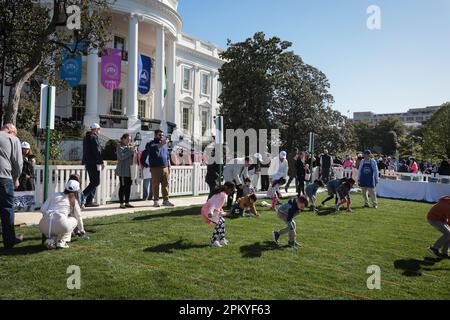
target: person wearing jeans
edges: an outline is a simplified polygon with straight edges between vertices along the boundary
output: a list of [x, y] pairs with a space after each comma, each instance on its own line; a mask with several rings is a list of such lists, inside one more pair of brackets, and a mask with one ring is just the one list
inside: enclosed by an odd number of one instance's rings
[[378, 203], [376, 193], [376, 186], [378, 182], [379, 173], [376, 161], [370, 158], [372, 154], [370, 150], [366, 150], [364, 154], [364, 159], [360, 163], [358, 174], [358, 184], [362, 191], [365, 207], [369, 207], [369, 201], [367, 195], [369, 193], [373, 206], [376, 210], [378, 207]]
[[15, 137], [16, 129], [12, 124], [6, 124], [0, 132], [0, 215], [2, 231], [3, 242], [5, 249], [10, 249], [22, 240], [20, 237], [16, 237], [14, 226], [14, 186], [18, 187], [19, 185], [18, 179], [22, 171], [23, 162], [21, 146], [19, 139]]
[[[439, 258], [445, 258], [450, 259], [449, 253], [450, 243], [450, 196], [445, 196], [440, 199], [438, 203], [431, 208], [428, 214], [427, 218], [430, 224], [437, 230], [443, 234], [433, 245], [429, 247], [430, 252]], [[438, 251], [442, 248], [442, 252]]]
[[169, 200], [169, 187], [168, 187], [170, 172], [170, 157], [168, 149], [168, 140], [164, 137], [164, 133], [160, 130], [155, 130], [155, 139], [148, 143], [146, 147], [149, 153], [150, 160], [150, 168], [152, 179], [152, 185], [154, 201], [154, 207], [160, 207], [159, 201], [160, 185], [161, 185], [163, 197], [163, 206], [174, 207], [174, 206]]
[[87, 132], [83, 142], [83, 157], [82, 164], [85, 165], [87, 171], [89, 176], [89, 184], [83, 192], [85, 197], [86, 201], [85, 207], [98, 207], [99, 205], [93, 202], [96, 193], [96, 189], [100, 184], [100, 171], [99, 167], [104, 168], [103, 159], [101, 153], [101, 146], [98, 137], [100, 131], [100, 127], [97, 123], [91, 124], [91, 131]]
[[135, 147], [131, 146], [131, 138], [130, 134], [126, 133], [122, 137], [116, 151], [118, 163], [116, 169], [116, 175], [120, 178], [119, 197], [120, 204], [120, 208], [133, 208], [133, 206], [129, 203], [130, 199], [131, 189], [132, 184], [131, 173], [131, 165], [132, 165], [135, 152]]
[[151, 176], [150, 167], [149, 157], [148, 150], [143, 150], [141, 157], [142, 174], [143, 178], [143, 199], [144, 201], [151, 200], [153, 199], [152, 184], [152, 180]]

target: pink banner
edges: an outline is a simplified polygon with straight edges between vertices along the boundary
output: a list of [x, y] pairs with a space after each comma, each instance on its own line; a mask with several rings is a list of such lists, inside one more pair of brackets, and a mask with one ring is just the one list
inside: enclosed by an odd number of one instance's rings
[[121, 66], [122, 54], [120, 49], [110, 48], [104, 50], [102, 55], [101, 66], [101, 80], [102, 84], [105, 88], [109, 90], [113, 90], [119, 87], [121, 78]]

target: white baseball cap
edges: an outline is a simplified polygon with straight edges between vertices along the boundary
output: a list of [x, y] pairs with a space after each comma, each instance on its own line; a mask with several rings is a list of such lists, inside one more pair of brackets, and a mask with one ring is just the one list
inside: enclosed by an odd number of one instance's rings
[[78, 181], [73, 180], [69, 180], [65, 185], [65, 190], [69, 191], [70, 192], [76, 192], [80, 191], [80, 185]]
[[254, 156], [257, 160], [262, 161], [262, 155], [260, 153], [256, 153]]
[[92, 129], [100, 129], [100, 125], [98, 123], [94, 123], [89, 127]]
[[279, 155], [280, 158], [285, 159], [287, 158], [287, 152], [283, 151], [281, 151]]
[[31, 149], [30, 144], [27, 142], [22, 142], [21, 147], [23, 149]]

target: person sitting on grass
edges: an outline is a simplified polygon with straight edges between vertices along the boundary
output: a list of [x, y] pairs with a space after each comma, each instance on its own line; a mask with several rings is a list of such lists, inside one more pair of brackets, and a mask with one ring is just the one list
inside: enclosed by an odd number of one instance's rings
[[[239, 198], [237, 202], [234, 205], [232, 209], [232, 215], [235, 215], [236, 210], [239, 209], [239, 215], [242, 216], [249, 216], [252, 214], [256, 216], [259, 216], [255, 205], [257, 200], [257, 198], [255, 194], [250, 194], [243, 197]], [[248, 210], [252, 213], [251, 214], [247, 213], [247, 209]]]
[[228, 245], [228, 241], [225, 237], [225, 222], [224, 218], [226, 215], [222, 208], [229, 195], [233, 194], [235, 191], [235, 185], [231, 182], [226, 182], [222, 187], [217, 188], [211, 198], [202, 206], [201, 210], [201, 214], [207, 224], [210, 225], [215, 224], [215, 229], [213, 233], [212, 237], [210, 241], [210, 245], [214, 247], [220, 247]]
[[324, 185], [322, 181], [321, 180], [317, 180], [313, 182], [315, 183], [310, 184], [306, 187], [305, 192], [307, 196], [310, 203], [310, 211], [312, 211], [317, 212], [316, 205], [316, 198], [317, 192], [320, 187], [324, 187]]
[[328, 182], [326, 188], [327, 186], [328, 197], [324, 200], [321, 202], [321, 206], [325, 206], [325, 203], [332, 199], [334, 196], [335, 200], [335, 206], [338, 202], [337, 188], [347, 181], [349, 179], [347, 178], [343, 178], [341, 179], [335, 179]]
[[256, 193], [256, 189], [255, 188], [252, 184], [252, 180], [248, 177], [244, 179], [243, 194], [243, 196], [245, 196]]
[[337, 193], [339, 197], [340, 201], [339, 203], [335, 205], [335, 211], [338, 212], [341, 205], [345, 203], [347, 204], [347, 210], [348, 212], [352, 212], [351, 206], [350, 191], [354, 185], [356, 180], [352, 179], [348, 179], [348, 180], [340, 185], [337, 189]]
[[279, 179], [274, 181], [273, 181], [267, 192], [267, 197], [268, 197], [273, 200], [272, 201], [272, 210], [276, 210], [276, 206], [280, 203], [281, 196], [280, 192], [280, 188], [286, 183], [286, 179], [282, 178]]
[[[444, 259], [450, 259], [449, 253], [450, 243], [450, 196], [445, 196], [440, 199], [438, 203], [433, 206], [430, 210], [427, 217], [429, 223], [436, 229], [443, 234], [433, 245], [429, 247], [429, 251], [434, 254], [437, 258]], [[442, 248], [442, 252], [438, 251]]]
[[288, 225], [285, 228], [272, 232], [273, 240], [278, 245], [278, 241], [281, 235], [288, 233], [289, 235], [289, 240], [288, 245], [293, 248], [297, 248], [301, 245], [296, 241], [297, 236], [296, 227], [296, 223], [293, 219], [308, 206], [308, 201], [306, 197], [302, 196], [298, 196], [294, 199], [290, 200], [278, 208], [277, 213], [278, 218]]
[[71, 242], [71, 236], [73, 231], [78, 227], [79, 233], [85, 234], [85, 232], [79, 204], [77, 194], [80, 190], [80, 184], [74, 180], [69, 180], [65, 186], [65, 191], [54, 193], [43, 205], [41, 209], [43, 216], [39, 223], [39, 230], [48, 238], [45, 242], [48, 249], [60, 248], [64, 249], [69, 247], [67, 243]]

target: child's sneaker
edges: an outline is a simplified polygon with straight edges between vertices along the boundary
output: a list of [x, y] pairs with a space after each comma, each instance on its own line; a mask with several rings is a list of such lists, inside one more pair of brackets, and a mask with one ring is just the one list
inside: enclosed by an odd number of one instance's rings
[[351, 212], [350, 213], [354, 211], [350, 208], [347, 208], [347, 212]]
[[224, 240], [223, 238], [220, 242], [220, 245], [224, 246], [228, 246], [229, 242], [228, 240], [224, 238]]
[[217, 241], [212, 242], [211, 245], [213, 247], [222, 247], [222, 246], [219, 241], [215, 240]]
[[280, 236], [279, 232], [275, 231], [272, 232], [273, 240], [277, 245], [278, 243], [278, 239], [279, 241]]
[[289, 241], [288, 244], [289, 246], [293, 248], [297, 248], [301, 247], [301, 244], [297, 242], [294, 240], [293, 241]]
[[340, 206], [336, 205], [334, 207], [335, 212], [339, 212], [339, 207]]
[[61, 249], [65, 249], [69, 248], [69, 247], [65, 241], [58, 241], [56, 245], [56, 248]]
[[430, 246], [428, 249], [430, 252], [438, 258], [443, 258], [444, 255], [439, 252], [439, 250], [434, 248], [435, 247]]

